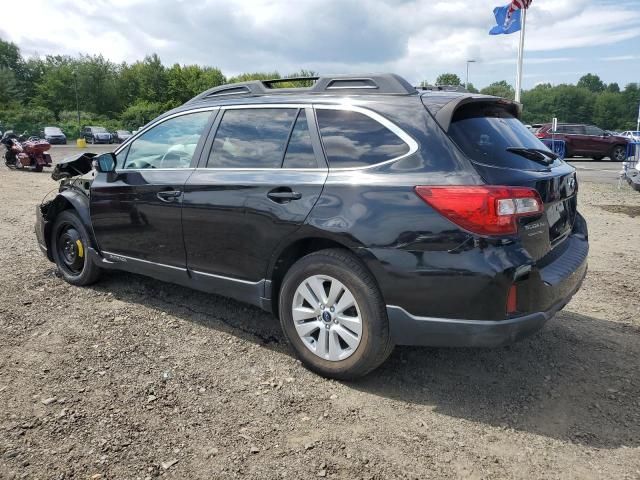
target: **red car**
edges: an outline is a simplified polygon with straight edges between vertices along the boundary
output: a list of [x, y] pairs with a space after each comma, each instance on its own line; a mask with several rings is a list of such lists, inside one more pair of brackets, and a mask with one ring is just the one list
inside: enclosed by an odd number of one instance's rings
[[558, 124], [556, 133], [551, 131], [552, 125], [550, 124], [544, 124], [536, 131], [535, 135], [541, 139], [549, 139], [553, 138], [565, 141], [566, 155], [566, 159], [575, 156], [590, 157], [597, 161], [601, 160], [605, 157], [609, 157], [612, 161], [626, 161], [628, 138], [612, 134], [598, 127], [592, 125], [572, 124]]

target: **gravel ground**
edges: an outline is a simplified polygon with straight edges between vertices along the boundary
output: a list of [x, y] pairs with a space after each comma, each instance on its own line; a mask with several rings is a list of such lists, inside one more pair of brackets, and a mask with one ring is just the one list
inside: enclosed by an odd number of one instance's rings
[[203, 294], [131, 274], [113, 273], [91, 288], [75, 288], [62, 281], [38, 249], [33, 232], [34, 209], [46, 192], [56, 187], [49, 175], [0, 169], [0, 265], [0, 478], [60, 479], [233, 478], [296, 478], [640, 478], [640, 271], [638, 267], [640, 196], [627, 187], [598, 183], [582, 183], [580, 195], [581, 210], [589, 222], [591, 237], [590, 271], [583, 287], [571, 303], [537, 335], [512, 346], [496, 349], [397, 348], [387, 364], [359, 382], [345, 383], [325, 380], [305, 370], [292, 355], [273, 317], [257, 309], [213, 295]]

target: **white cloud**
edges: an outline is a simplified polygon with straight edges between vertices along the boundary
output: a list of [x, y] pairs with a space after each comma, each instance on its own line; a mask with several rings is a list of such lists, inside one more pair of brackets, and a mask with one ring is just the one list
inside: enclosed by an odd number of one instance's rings
[[[462, 75], [467, 58], [479, 61], [471, 68], [476, 78], [487, 82], [512, 76], [518, 35], [489, 36], [488, 31], [494, 24], [492, 9], [507, 0], [298, 0], [242, 0], [94, 0], [80, 3], [73, 0], [24, 0], [3, 5], [4, 18], [23, 18], [28, 11], [29, 28], [22, 22], [4, 22], [4, 33], [28, 54], [101, 54], [114, 61], [135, 61], [152, 52], [158, 53], [165, 63], [198, 63], [218, 66], [229, 76], [243, 71], [274, 70], [285, 72], [306, 68], [322, 72], [395, 71], [415, 82], [425, 79], [433, 81], [440, 72], [452, 71]], [[528, 13], [525, 67], [581, 60], [587, 72], [593, 59], [590, 50], [624, 42], [637, 46], [640, 33], [640, 10], [620, 0], [614, 8], [604, 0], [535, 0]], [[616, 45], [610, 53], [619, 54], [620, 47]], [[631, 66], [637, 77], [639, 67]], [[634, 72], [624, 72], [631, 78]]]

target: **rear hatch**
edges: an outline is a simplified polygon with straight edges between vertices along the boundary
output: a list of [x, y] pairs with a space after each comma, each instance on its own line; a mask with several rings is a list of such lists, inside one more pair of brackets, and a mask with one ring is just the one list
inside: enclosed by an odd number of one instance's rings
[[565, 240], [571, 232], [577, 213], [577, 182], [574, 168], [558, 158], [516, 118], [513, 105], [497, 99], [461, 104], [454, 112], [448, 127], [448, 134], [455, 144], [470, 158], [479, 174], [490, 185], [521, 186], [536, 189], [544, 203], [544, 212], [542, 216], [520, 218], [518, 230], [524, 245], [535, 260], [540, 259]]

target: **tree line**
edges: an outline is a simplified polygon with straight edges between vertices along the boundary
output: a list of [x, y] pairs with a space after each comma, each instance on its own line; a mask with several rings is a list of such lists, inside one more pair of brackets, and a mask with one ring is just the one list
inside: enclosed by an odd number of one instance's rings
[[[282, 76], [277, 72], [254, 72], [227, 78], [219, 68], [195, 65], [179, 65], [165, 66], [155, 53], [138, 62], [117, 64], [99, 55], [82, 55], [75, 57], [63, 55], [24, 58], [15, 44], [0, 39], [0, 130], [12, 129], [36, 134], [46, 125], [59, 125], [71, 139], [79, 135], [76, 109], [80, 108], [80, 125], [101, 125], [113, 130], [117, 128], [137, 129], [163, 112], [179, 105], [206, 89], [224, 84], [255, 79], [270, 79], [315, 75], [303, 70]], [[605, 85], [597, 75], [587, 74], [575, 85], [564, 84], [560, 85], [542, 84], [523, 92], [523, 122], [528, 123], [549, 122], [554, 116], [563, 122], [595, 123], [603, 128], [620, 130], [634, 128], [640, 95], [637, 82], [626, 85], [623, 91], [616, 83]], [[481, 89], [479, 92], [514, 99], [514, 89], [507, 81], [499, 81]], [[454, 74], [442, 74], [436, 80], [436, 84], [461, 85], [460, 78]], [[478, 92], [472, 85], [468, 85], [469, 91]]]

